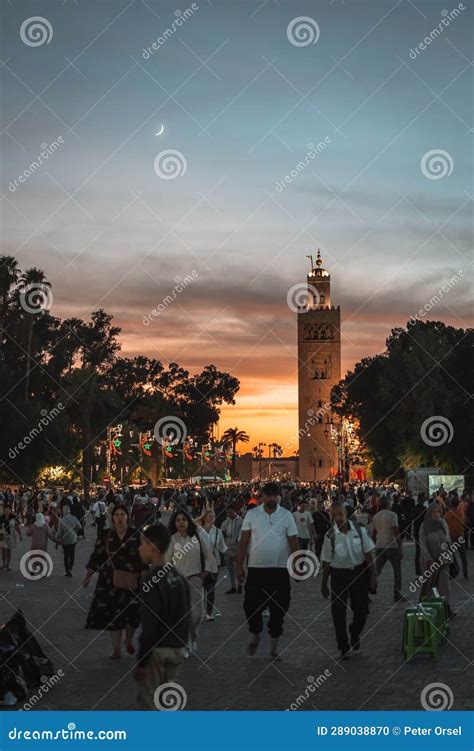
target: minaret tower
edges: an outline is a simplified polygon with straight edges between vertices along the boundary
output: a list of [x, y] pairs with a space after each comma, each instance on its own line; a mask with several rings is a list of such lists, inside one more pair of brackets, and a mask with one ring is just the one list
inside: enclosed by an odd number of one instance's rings
[[308, 297], [307, 304], [298, 311], [298, 351], [299, 369], [298, 388], [299, 410], [299, 478], [307, 482], [326, 480], [337, 471], [337, 451], [335, 443], [331, 439], [331, 425], [330, 396], [332, 387], [340, 381], [341, 369], [340, 308], [331, 305], [330, 273], [324, 269], [319, 248], [315, 264], [312, 255], [308, 257], [311, 263], [311, 269], [307, 277]]

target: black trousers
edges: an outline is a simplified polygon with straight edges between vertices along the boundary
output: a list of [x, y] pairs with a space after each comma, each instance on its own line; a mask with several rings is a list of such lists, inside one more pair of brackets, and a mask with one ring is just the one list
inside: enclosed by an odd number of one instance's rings
[[96, 518], [97, 532], [97, 538], [98, 540], [101, 536], [105, 526], [106, 519], [105, 515], [103, 515]]
[[206, 612], [208, 615], [212, 615], [214, 606], [215, 598], [215, 592], [217, 581], [217, 574], [209, 574], [207, 578], [204, 580], [203, 587], [204, 597]]
[[323, 544], [324, 540], [324, 535], [317, 535], [315, 539], [315, 552], [318, 558], [319, 560], [320, 558]]
[[263, 629], [262, 613], [267, 607], [270, 612], [270, 618], [268, 624], [268, 630], [271, 638], [278, 638], [283, 632], [283, 621], [290, 604], [291, 594], [290, 578], [287, 568], [248, 568], [243, 605], [247, 620], [250, 633], [257, 635], [261, 633]]
[[417, 576], [420, 576], [422, 572], [421, 571], [421, 548], [419, 540], [419, 537], [415, 537], [415, 571]]
[[331, 568], [331, 607], [338, 648], [345, 651], [349, 646], [346, 618], [347, 604], [349, 597], [351, 608], [353, 612], [353, 619], [349, 628], [353, 641], [359, 637], [365, 624], [369, 611], [369, 593], [370, 573], [363, 563], [352, 570]]
[[65, 544], [62, 546], [63, 548], [64, 566], [66, 571], [72, 571], [74, 563], [75, 555], [75, 544]]

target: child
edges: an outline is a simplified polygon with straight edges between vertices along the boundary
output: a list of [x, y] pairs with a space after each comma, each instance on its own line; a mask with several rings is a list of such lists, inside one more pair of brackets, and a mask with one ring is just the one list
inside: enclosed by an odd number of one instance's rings
[[170, 533], [161, 523], [145, 526], [140, 535], [139, 554], [143, 562], [153, 566], [141, 584], [140, 593], [142, 630], [139, 643], [138, 661], [135, 676], [138, 686], [137, 700], [140, 709], [155, 710], [160, 708], [159, 702], [155, 701], [155, 694], [162, 683], [174, 682], [182, 662], [184, 652], [189, 636], [191, 609], [189, 587], [185, 578], [175, 568], [172, 560], [166, 564], [165, 555], [170, 543]]

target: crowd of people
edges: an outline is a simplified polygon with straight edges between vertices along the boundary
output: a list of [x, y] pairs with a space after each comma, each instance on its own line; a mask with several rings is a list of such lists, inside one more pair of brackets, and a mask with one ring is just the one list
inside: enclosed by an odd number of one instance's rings
[[[430, 499], [421, 491], [415, 497], [393, 485], [359, 484], [338, 488], [326, 482], [313, 485], [264, 483], [201, 487], [197, 486], [100, 489], [86, 502], [73, 488], [54, 493], [24, 488], [0, 492], [0, 544], [4, 572], [11, 571], [11, 552], [23, 535], [31, 539], [31, 550], [47, 551], [48, 541], [63, 550], [65, 576], [73, 576], [76, 544], [95, 528], [95, 539], [82, 584], [86, 588], [97, 574], [96, 585], [84, 628], [110, 632], [112, 659], [120, 659], [123, 647], [129, 655], [136, 652], [139, 707], [153, 709], [156, 685], [174, 680], [182, 662], [198, 650], [198, 631], [202, 621], [213, 621], [220, 567], [226, 567], [229, 586], [225, 595], [243, 595], [242, 606], [249, 633], [247, 655], [254, 656], [259, 649], [265, 621], [270, 639], [270, 659], [281, 660], [278, 647], [291, 601], [292, 586], [302, 581], [301, 564], [318, 568], [322, 596], [330, 599], [335, 638], [341, 659], [360, 649], [361, 637], [375, 593], [387, 562], [393, 570], [393, 603], [406, 602], [401, 564], [406, 540], [415, 543], [415, 573], [419, 600], [433, 591], [446, 599], [450, 619], [456, 615], [450, 603], [450, 580], [461, 572], [468, 579], [467, 548], [474, 548], [474, 499], [469, 493], [445, 492], [442, 485]], [[349, 601], [353, 620], [347, 622]], [[140, 625], [139, 639], [133, 638]], [[160, 522], [166, 512], [166, 525]]]

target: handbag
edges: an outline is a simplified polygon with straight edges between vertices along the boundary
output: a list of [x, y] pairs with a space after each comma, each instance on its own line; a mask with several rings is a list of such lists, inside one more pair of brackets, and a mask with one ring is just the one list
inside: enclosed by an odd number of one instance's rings
[[460, 569], [457, 561], [455, 556], [453, 554], [453, 559], [451, 563], [450, 561], [449, 568], [449, 575], [451, 579], [455, 579], [459, 574], [460, 573]]
[[112, 579], [113, 587], [122, 590], [136, 590], [138, 587], [139, 574], [122, 570], [115, 569], [113, 564], [109, 549], [110, 531], [107, 537], [106, 549], [113, 571]]

